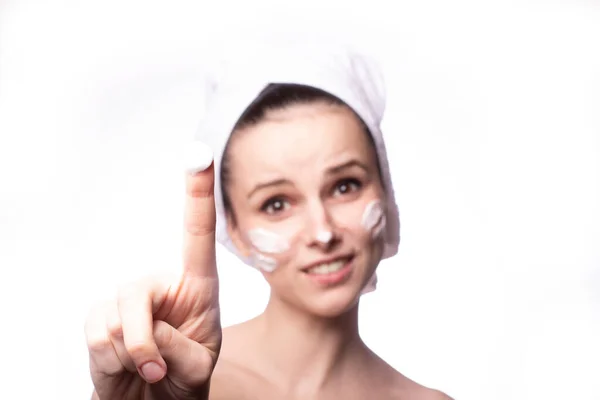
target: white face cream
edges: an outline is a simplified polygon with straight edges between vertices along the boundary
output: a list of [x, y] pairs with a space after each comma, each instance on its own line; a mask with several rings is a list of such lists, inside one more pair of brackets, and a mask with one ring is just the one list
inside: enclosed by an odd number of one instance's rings
[[[369, 203], [368, 203], [364, 210], [361, 222], [362, 227], [367, 231], [371, 233], [372, 238], [378, 238], [383, 232], [386, 225], [386, 216], [380, 200], [375, 200]], [[365, 294], [376, 290], [377, 282], [377, 275], [374, 273], [360, 294]]]
[[248, 238], [254, 247], [261, 252], [265, 253], [276, 254], [289, 250], [289, 244], [287, 240], [280, 235], [262, 228], [249, 230], [247, 233]]
[[253, 253], [253, 265], [257, 268], [266, 272], [271, 272], [275, 270], [277, 266], [276, 260], [270, 257], [263, 255], [259, 253]]
[[386, 219], [384, 211], [380, 200], [375, 200], [367, 204], [363, 213], [361, 224], [365, 230], [371, 233], [373, 238], [380, 236], [384, 229], [386, 224]]
[[254, 266], [267, 272], [272, 272], [277, 267], [277, 263], [275, 259], [259, 253], [258, 252], [270, 254], [278, 254], [286, 251], [290, 248], [288, 241], [280, 235], [262, 228], [256, 228], [247, 232], [247, 236], [253, 247], [258, 251], [253, 256]]
[[317, 233], [316, 240], [320, 242], [320, 243], [327, 244], [332, 240], [333, 236], [332, 232], [326, 231], [321, 231]]

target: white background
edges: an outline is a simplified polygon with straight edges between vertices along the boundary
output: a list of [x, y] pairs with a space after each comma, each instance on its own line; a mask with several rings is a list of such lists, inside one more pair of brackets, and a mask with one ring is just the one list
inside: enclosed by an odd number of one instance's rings
[[[402, 222], [402, 241], [399, 256], [381, 264], [379, 290], [363, 298], [361, 328], [366, 341], [397, 369], [417, 381], [464, 400], [495, 399], [600, 399], [600, 3], [592, 1], [412, 1], [312, 2], [148, 1], [138, 4], [126, 1], [0, 1], [0, 325], [0, 397], [8, 399], [88, 399], [91, 392], [83, 330], [84, 317], [92, 303], [110, 294], [116, 284], [156, 270], [179, 268], [183, 195], [182, 149], [195, 132], [202, 109], [202, 72], [209, 46], [267, 29], [277, 32], [288, 26], [350, 38], [375, 53], [383, 62], [389, 87], [389, 104], [385, 127]], [[219, 249], [224, 325], [242, 321], [260, 312], [269, 292], [260, 275]]]

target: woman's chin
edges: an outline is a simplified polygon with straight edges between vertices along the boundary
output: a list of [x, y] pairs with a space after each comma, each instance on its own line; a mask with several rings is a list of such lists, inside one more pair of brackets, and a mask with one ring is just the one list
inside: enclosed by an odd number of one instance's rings
[[308, 312], [316, 316], [324, 318], [334, 318], [343, 315], [356, 306], [360, 297], [360, 292], [359, 288], [352, 289], [346, 286], [343, 290], [336, 290], [323, 293], [316, 297], [312, 297], [306, 306]]

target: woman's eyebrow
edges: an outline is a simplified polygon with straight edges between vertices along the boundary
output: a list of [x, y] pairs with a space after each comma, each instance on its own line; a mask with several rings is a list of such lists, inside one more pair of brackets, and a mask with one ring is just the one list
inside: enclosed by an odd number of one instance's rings
[[250, 192], [248, 195], [248, 198], [251, 198], [257, 191], [270, 187], [283, 185], [287, 184], [291, 184], [291, 181], [287, 179], [278, 179], [266, 182], [257, 184]]
[[[358, 167], [368, 173], [370, 171], [368, 167], [363, 163], [355, 159], [352, 159], [341, 164], [331, 167], [327, 169], [327, 174], [335, 174], [354, 167]], [[275, 186], [287, 185], [291, 185], [292, 183], [290, 180], [281, 178], [257, 184], [248, 194], [248, 198], [250, 198], [257, 192], [263, 189]]]
[[354, 167], [358, 167], [362, 169], [366, 172], [368, 173], [369, 172], [369, 168], [363, 163], [355, 159], [351, 159], [353, 160], [348, 161], [336, 166], [330, 167], [327, 171], [328, 174], [335, 174], [347, 169]]

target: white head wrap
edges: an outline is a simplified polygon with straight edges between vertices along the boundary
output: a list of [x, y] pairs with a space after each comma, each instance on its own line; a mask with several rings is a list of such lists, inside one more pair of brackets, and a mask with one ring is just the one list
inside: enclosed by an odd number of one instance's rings
[[[289, 43], [284, 46], [262, 45], [249, 46], [222, 60], [207, 86], [206, 113], [197, 135], [197, 139], [209, 145], [214, 153], [215, 179], [215, 197], [217, 216], [216, 236], [218, 241], [250, 266], [251, 261], [242, 257], [232, 242], [227, 232], [220, 181], [221, 159], [232, 130], [245, 110], [269, 84], [299, 84], [318, 88], [339, 98], [355, 111], [367, 126], [374, 140], [386, 193], [386, 230], [383, 235], [384, 243], [383, 258], [389, 258], [397, 253], [399, 244], [399, 215], [395, 200], [387, 154], [380, 126], [385, 111], [386, 97], [383, 76], [375, 61], [363, 54], [350, 50], [344, 46], [319, 45], [315, 43]], [[376, 282], [375, 275], [365, 290], [373, 290]]]

